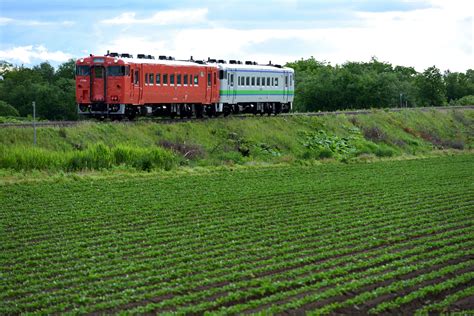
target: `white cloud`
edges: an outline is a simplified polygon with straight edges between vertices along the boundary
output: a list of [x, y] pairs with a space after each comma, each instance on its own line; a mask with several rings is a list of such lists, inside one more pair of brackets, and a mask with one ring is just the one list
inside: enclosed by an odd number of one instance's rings
[[56, 25], [67, 26], [71, 26], [75, 24], [75, 22], [73, 21], [57, 21], [59, 22], [51, 21], [44, 21], [32, 20], [14, 19], [6, 17], [0, 17], [0, 25], [7, 25], [7, 24], [19, 26], [52, 26]]
[[161, 25], [177, 25], [199, 23], [205, 22], [207, 17], [208, 9], [206, 8], [202, 8], [200, 9], [178, 10], [169, 10], [161, 11], [157, 12], [150, 17], [144, 18], [137, 18], [135, 12], [126, 12], [114, 18], [102, 20], [101, 23], [105, 24], [114, 25], [146, 24]]
[[5, 60], [12, 63], [19, 63], [30, 64], [34, 61], [38, 61], [43, 62], [43, 61], [58, 62], [64, 62], [71, 58], [73, 55], [59, 51], [48, 51], [47, 48], [41, 45], [35, 46], [30, 45], [26, 46], [20, 46], [5, 50], [0, 50], [0, 60]]

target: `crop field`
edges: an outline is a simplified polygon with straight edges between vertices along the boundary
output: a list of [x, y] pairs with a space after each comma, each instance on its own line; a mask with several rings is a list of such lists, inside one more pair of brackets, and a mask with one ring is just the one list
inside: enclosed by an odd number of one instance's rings
[[466, 154], [422, 159], [349, 164], [333, 163], [313, 166], [269, 167], [254, 167], [182, 173], [143, 173], [127, 176], [88, 176], [59, 180], [49, 179], [0, 184], [0, 314], [36, 313], [41, 314], [68, 313], [155, 313], [202, 314], [206, 312], [222, 314], [261, 313], [317, 314], [332, 313], [358, 314], [455, 312], [474, 311], [474, 154]]

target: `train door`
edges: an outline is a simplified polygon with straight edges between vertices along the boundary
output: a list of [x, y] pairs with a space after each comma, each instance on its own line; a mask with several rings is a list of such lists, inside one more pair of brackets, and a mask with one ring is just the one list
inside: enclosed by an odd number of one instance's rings
[[131, 95], [134, 104], [138, 104], [140, 101], [142, 93], [142, 90], [140, 84], [140, 77], [141, 73], [140, 69], [137, 67], [133, 69], [131, 77], [132, 84]]
[[212, 102], [218, 102], [219, 94], [218, 76], [218, 69], [213, 69], [212, 74]]
[[236, 86], [237, 86], [236, 82], [236, 78], [235, 73], [231, 72], [229, 73], [228, 88], [229, 90], [228, 95], [230, 100], [229, 101], [230, 104], [235, 104], [236, 102]]
[[100, 65], [93, 65], [91, 73], [91, 102], [105, 102], [106, 92], [106, 74], [105, 67]]
[[212, 101], [212, 69], [207, 67], [205, 83], [206, 87], [206, 101], [209, 105]]
[[283, 98], [285, 103], [287, 103], [289, 98], [289, 91], [290, 81], [289, 74], [290, 73], [286, 72], [284, 74], [284, 85]]

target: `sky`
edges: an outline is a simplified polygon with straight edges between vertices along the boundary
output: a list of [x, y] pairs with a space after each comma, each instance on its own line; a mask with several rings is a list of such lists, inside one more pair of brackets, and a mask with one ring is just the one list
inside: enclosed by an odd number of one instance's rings
[[311, 57], [334, 64], [342, 64], [348, 61], [363, 62], [375, 57], [380, 61], [388, 62], [394, 65], [411, 66], [420, 71], [434, 65], [442, 70], [463, 71], [474, 68], [474, 1], [470, 0], [312, 0], [175, 0], [171, 1], [151, 0], [130, 1], [126, 0], [80, 1], [48, 0], [0, 0], [0, 59], [18, 65], [32, 66], [47, 61], [56, 66], [72, 58], [76, 59], [90, 54], [103, 55], [109, 50], [113, 52], [173, 56], [177, 59], [203, 59], [207, 58], [249, 60], [265, 63], [269, 62], [282, 64]]

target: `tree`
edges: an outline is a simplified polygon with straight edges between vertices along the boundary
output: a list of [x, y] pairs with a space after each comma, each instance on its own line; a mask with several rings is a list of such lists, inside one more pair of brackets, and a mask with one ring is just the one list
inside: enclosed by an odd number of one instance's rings
[[439, 69], [434, 66], [428, 68], [422, 73], [417, 76], [415, 80], [416, 85], [418, 89], [418, 94], [422, 105], [435, 106], [440, 106], [446, 104], [446, 88], [444, 84], [442, 76]]

